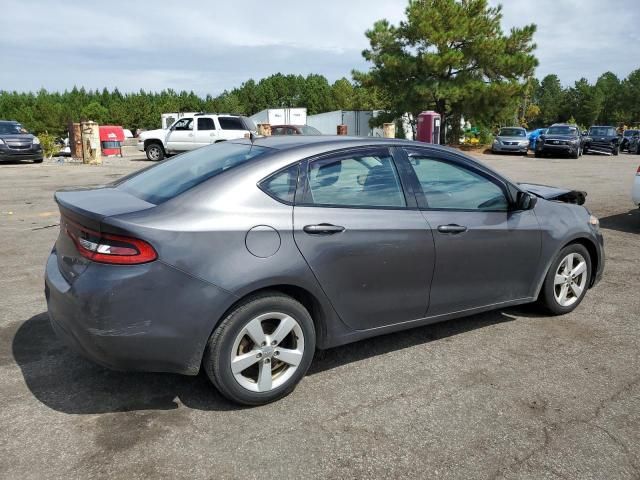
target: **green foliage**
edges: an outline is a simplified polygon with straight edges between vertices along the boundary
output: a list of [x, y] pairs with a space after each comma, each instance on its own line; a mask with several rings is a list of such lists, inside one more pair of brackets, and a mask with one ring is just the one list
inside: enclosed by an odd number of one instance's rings
[[[508, 35], [501, 30], [502, 11], [500, 6], [489, 7], [487, 0], [411, 0], [406, 10], [406, 20], [395, 26], [382, 19], [366, 32], [371, 47], [363, 52], [363, 57], [373, 65], [369, 72], [353, 72], [355, 80], [364, 86], [381, 90], [389, 101], [389, 111], [397, 117], [406, 112], [417, 116], [420, 111], [431, 108], [437, 111], [444, 117], [451, 115], [454, 120], [450, 123], [456, 130], [461, 115], [479, 122], [495, 121], [496, 118], [515, 117], [520, 95], [524, 89], [523, 80], [532, 76], [538, 62], [532, 53], [535, 47], [531, 40], [536, 28], [533, 24], [520, 28], [512, 28]], [[451, 134], [454, 139], [459, 137], [455, 131]]]
[[59, 149], [58, 145], [56, 143], [56, 136], [48, 133], [49, 132], [45, 132], [38, 135], [39, 140], [45, 157], [50, 158], [54, 155], [58, 153]]
[[310, 115], [336, 109], [356, 109], [369, 110], [381, 108], [384, 104], [380, 94], [374, 89], [366, 89], [343, 78], [331, 85], [323, 75], [284, 75], [279, 73], [257, 81], [249, 80], [238, 87], [222, 93], [216, 97], [208, 96], [201, 98], [193, 92], [166, 90], [157, 93], [143, 91], [122, 94], [118, 89], [111, 91], [106, 89], [91, 91], [76, 88], [60, 93], [43, 90], [36, 93], [25, 93], [0, 91], [0, 119], [18, 120], [31, 131], [38, 133], [47, 131], [56, 136], [66, 135], [68, 123], [91, 119], [101, 124], [116, 124], [134, 130], [138, 128], [147, 129], [160, 127], [161, 114], [171, 112], [202, 111], [251, 115], [267, 108], [290, 107], [306, 107]]

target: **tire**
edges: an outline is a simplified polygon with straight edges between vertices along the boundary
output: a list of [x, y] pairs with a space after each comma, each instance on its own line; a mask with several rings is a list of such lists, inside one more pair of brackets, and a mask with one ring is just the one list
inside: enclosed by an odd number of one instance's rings
[[[291, 393], [306, 373], [313, 359], [316, 339], [314, 323], [309, 313], [302, 304], [290, 297], [278, 292], [266, 292], [248, 298], [232, 310], [214, 331], [208, 342], [203, 359], [203, 366], [208, 377], [221, 394], [233, 402], [252, 406], [266, 404], [282, 398]], [[234, 358], [238, 365], [245, 366], [242, 370], [232, 368]], [[284, 337], [277, 332], [282, 328], [286, 333]], [[290, 362], [283, 360], [285, 351]]]
[[615, 148], [613, 151], [613, 155], [616, 156], [620, 155], [619, 154], [619, 148]]
[[165, 157], [165, 152], [163, 147], [160, 143], [154, 142], [155, 143], [150, 143], [145, 147], [145, 151], [147, 159], [151, 161], [162, 161]]
[[588, 151], [588, 147], [585, 146], [583, 149], [583, 155], [588, 153], [589, 149]]
[[43, 159], [42, 158], [40, 159], [33, 160], [34, 165], [35, 164], [39, 164], [43, 162]]
[[537, 150], [534, 154], [535, 158], [541, 158], [543, 156], [541, 152], [537, 152]]
[[[571, 312], [581, 303], [589, 287], [592, 271], [591, 259], [588, 251], [583, 245], [574, 243], [566, 246], [562, 249], [552, 263], [547, 273], [537, 302], [549, 313], [553, 315], [561, 315]], [[575, 272], [583, 261], [585, 269], [580, 273], [574, 275], [575, 279], [567, 275], [568, 271]], [[573, 269], [568, 270], [567, 266], [570, 260]], [[562, 283], [560, 277], [566, 278]]]

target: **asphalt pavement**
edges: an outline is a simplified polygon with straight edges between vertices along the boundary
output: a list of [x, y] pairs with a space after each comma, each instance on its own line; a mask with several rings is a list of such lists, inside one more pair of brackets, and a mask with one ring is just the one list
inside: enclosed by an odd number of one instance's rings
[[55, 336], [48, 323], [43, 288], [43, 267], [58, 232], [58, 213], [51, 194], [63, 186], [103, 184], [150, 164], [134, 157], [107, 159], [103, 166], [48, 162], [42, 164], [0, 165], [0, 475], [2, 479], [107, 478], [422, 478], [639, 479], [640, 471], [640, 211], [630, 203], [630, 188], [640, 157], [624, 154], [617, 157], [585, 156], [580, 159], [537, 159], [515, 155], [479, 155], [482, 161], [515, 180], [571, 187], [589, 192], [586, 205], [600, 218], [606, 242], [607, 265], [603, 280], [571, 315], [549, 318], [526, 306], [493, 312], [380, 337], [317, 353], [310, 372], [293, 394], [276, 403], [256, 408], [240, 408], [224, 400], [204, 377], [116, 372], [101, 368], [72, 353]]

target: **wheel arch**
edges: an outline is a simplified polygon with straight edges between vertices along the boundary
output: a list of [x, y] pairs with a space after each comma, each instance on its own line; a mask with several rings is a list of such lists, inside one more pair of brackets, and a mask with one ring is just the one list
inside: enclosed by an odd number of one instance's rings
[[167, 153], [166, 152], [165, 148], [161, 140], [159, 139], [154, 138], [150, 139], [146, 139], [144, 142], [144, 149], [146, 150], [147, 146], [153, 144], [157, 144], [162, 148], [163, 152]]
[[601, 259], [600, 259], [598, 250], [596, 246], [592, 240], [585, 237], [578, 237], [569, 242], [561, 247], [561, 249], [569, 245], [574, 244], [579, 244], [585, 247], [589, 254], [592, 266], [591, 271], [591, 275], [589, 281], [589, 289], [594, 285], [596, 276], [595, 274], [600, 264]]
[[211, 336], [222, 320], [228, 316], [231, 311], [251, 297], [272, 293], [278, 293], [286, 295], [294, 299], [303, 305], [309, 313], [312, 319], [316, 332], [316, 348], [322, 348], [325, 343], [327, 332], [327, 323], [331, 314], [318, 298], [311, 292], [307, 289], [294, 284], [274, 284], [254, 289], [244, 294], [231, 304], [216, 321], [209, 335]]

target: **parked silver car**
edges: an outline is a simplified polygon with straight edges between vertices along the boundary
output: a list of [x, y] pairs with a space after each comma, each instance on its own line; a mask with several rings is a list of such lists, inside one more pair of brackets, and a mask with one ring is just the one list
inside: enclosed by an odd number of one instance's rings
[[236, 402], [253, 405], [274, 401], [291, 392], [307, 371], [316, 348], [327, 348], [386, 333], [537, 300], [553, 315], [573, 311], [602, 274], [605, 256], [597, 221], [582, 205], [585, 193], [538, 185], [516, 184], [460, 152], [448, 148], [402, 140], [298, 135], [223, 142], [177, 156], [105, 187], [56, 192], [61, 215], [60, 233], [46, 266], [46, 298], [53, 328], [69, 345], [100, 364], [113, 368], [197, 374], [202, 366], [219, 391]]
[[506, 128], [501, 128], [498, 134], [495, 138], [492, 145], [492, 152], [496, 153], [509, 152], [527, 153], [529, 146], [529, 141], [526, 130], [520, 127], [508, 127]]

